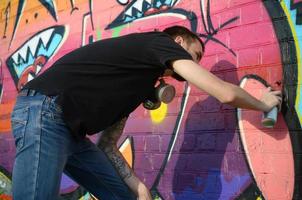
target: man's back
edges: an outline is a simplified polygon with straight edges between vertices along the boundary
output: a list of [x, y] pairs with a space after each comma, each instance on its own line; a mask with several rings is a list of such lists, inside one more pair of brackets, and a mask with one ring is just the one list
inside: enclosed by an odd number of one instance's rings
[[191, 59], [191, 56], [180, 46], [173, 41], [167, 34], [159, 32], [150, 32], [146, 33], [137, 33], [124, 36], [117, 38], [103, 40], [88, 45], [71, 52], [60, 59], [51, 67], [41, 75], [23, 87], [33, 89], [47, 95], [59, 95], [57, 101], [62, 106], [65, 120], [76, 136], [95, 133], [103, 129], [118, 120], [128, 115], [148, 96], [153, 92], [154, 85], [157, 81], [158, 77], [162, 75], [167, 66], [166, 62], [172, 59]]

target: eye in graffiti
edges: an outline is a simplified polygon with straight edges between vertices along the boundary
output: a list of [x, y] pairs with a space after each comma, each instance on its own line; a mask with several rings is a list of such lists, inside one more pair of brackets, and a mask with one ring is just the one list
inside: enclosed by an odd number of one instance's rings
[[134, 0], [126, 7], [124, 12], [123, 12], [110, 24], [106, 27], [106, 29], [110, 29], [124, 24], [129, 23], [135, 20], [159, 13], [163, 11], [167, 10], [171, 8], [178, 3], [179, 0]]
[[64, 38], [65, 30], [65, 26], [56, 26], [44, 30], [38, 33], [32, 37], [26, 42], [10, 56], [7, 60], [7, 65], [10, 72], [18, 89], [21, 89], [24, 84], [36, 77], [41, 70], [62, 43]]
[[129, 3], [129, 0], [118, 0], [116, 1], [122, 5], [125, 5]]

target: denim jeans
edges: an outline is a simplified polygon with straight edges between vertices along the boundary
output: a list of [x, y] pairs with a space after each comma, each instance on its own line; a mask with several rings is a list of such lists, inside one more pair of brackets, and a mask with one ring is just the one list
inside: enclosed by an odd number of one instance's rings
[[16, 154], [13, 171], [13, 178], [12, 187], [14, 200], [54, 200], [59, 198], [60, 183], [63, 171], [75, 181], [86, 189], [96, 197], [102, 200], [131, 200], [137, 199], [119, 176], [117, 172], [102, 150], [101, 150], [87, 138], [80, 141], [74, 139], [62, 118], [62, 110], [55, 102], [56, 97], [45, 96], [39, 93], [33, 93], [31, 89], [31, 93], [21, 92], [17, 99], [11, 118], [13, 134], [16, 146]]

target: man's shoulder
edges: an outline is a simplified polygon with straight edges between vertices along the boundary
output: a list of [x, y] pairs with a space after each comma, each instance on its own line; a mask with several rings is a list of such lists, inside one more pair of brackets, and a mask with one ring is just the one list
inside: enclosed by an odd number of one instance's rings
[[157, 31], [150, 31], [148, 32], [137, 32], [121, 36], [118, 38], [124, 38], [122, 37], [128, 38], [126, 37], [133, 38], [131, 37], [136, 38], [140, 37], [145, 39], [152, 40], [154, 38], [162, 38], [162, 37], [166, 38], [170, 38], [171, 37], [167, 34], [163, 32]]

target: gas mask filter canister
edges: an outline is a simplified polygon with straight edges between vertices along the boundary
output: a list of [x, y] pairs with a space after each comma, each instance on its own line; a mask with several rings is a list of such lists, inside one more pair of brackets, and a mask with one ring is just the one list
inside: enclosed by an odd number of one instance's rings
[[149, 110], [154, 110], [160, 107], [161, 103], [162, 102], [167, 104], [171, 102], [174, 99], [176, 91], [175, 90], [174, 86], [170, 85], [165, 83], [163, 79], [159, 79], [160, 83], [155, 89], [155, 94], [151, 97], [146, 100], [145, 101], [143, 104], [144, 108], [148, 109]]

